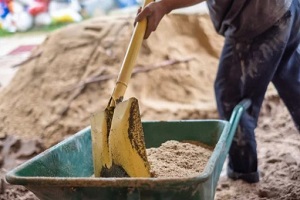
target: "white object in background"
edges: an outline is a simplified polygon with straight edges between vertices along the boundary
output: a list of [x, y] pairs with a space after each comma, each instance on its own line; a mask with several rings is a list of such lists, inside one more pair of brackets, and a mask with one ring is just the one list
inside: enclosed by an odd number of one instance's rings
[[65, 23], [66, 22], [78, 22], [82, 20], [82, 16], [79, 13], [78, 8], [80, 11], [80, 4], [76, 5], [76, 1], [73, 1], [73, 4], [71, 3], [51, 1], [49, 5], [49, 13], [51, 17], [52, 21]]
[[92, 17], [93, 16], [105, 14], [107, 13], [115, 7], [115, 1], [111, 0], [86, 0], [82, 2], [83, 8], [88, 15]]
[[14, 0], [14, 1], [19, 3], [23, 5], [24, 6], [28, 6], [33, 4], [34, 2], [34, 0]]
[[79, 2], [77, 1], [79, 0], [71, 0], [71, 3], [69, 8], [73, 9], [75, 11], [80, 12], [81, 11], [81, 7]]
[[33, 23], [33, 18], [30, 14], [25, 11], [21, 11], [23, 12], [15, 13], [14, 12], [13, 16], [17, 30], [18, 31], [24, 32], [30, 29], [31, 27], [32, 29]]
[[48, 11], [49, 9], [49, 14], [52, 15], [52, 12], [56, 12], [56, 11], [65, 9], [69, 8], [70, 4], [68, 3], [55, 1], [53, 0], [51, 2], [50, 0]]
[[64, 23], [73, 22], [78, 22], [82, 20], [82, 16], [77, 12], [69, 8], [66, 9], [54, 11], [51, 12], [51, 17], [54, 22], [60, 22]]
[[49, 13], [45, 12], [43, 13], [41, 13], [35, 16], [34, 20], [34, 24], [37, 26], [41, 26], [50, 25], [52, 21], [51, 16], [50, 17]]
[[11, 4], [12, 2], [12, 7], [13, 13], [12, 11], [13, 15], [15, 13], [19, 13], [24, 11], [25, 10], [23, 5], [20, 3], [16, 1], [12, 1]]
[[26, 31], [33, 27], [33, 19], [31, 15], [25, 11], [25, 10], [22, 4], [16, 1], [13, 1], [12, 3], [12, 7], [13, 13], [9, 13], [6, 17], [3, 22], [3, 29], [9, 32], [24, 31]]
[[13, 33], [17, 31], [16, 25], [15, 25], [13, 17], [11, 13], [9, 13], [4, 20], [2, 26], [3, 30], [5, 30], [11, 33]]

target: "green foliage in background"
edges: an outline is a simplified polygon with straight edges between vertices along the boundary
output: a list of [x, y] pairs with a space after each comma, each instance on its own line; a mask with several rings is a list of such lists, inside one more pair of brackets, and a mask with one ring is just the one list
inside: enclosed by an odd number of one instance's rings
[[24, 34], [38, 32], [50, 32], [56, 30], [65, 26], [69, 24], [70, 23], [62, 23], [58, 22], [54, 22], [48, 26], [35, 27], [31, 29], [26, 32], [21, 32], [11, 33], [2, 29], [0, 29], [0, 37], [7, 37], [12, 36], [16, 34]]

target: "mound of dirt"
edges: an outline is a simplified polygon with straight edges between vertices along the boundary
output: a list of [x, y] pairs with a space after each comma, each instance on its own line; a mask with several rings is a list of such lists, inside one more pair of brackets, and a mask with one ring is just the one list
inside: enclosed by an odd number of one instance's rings
[[[97, 18], [83, 22], [79, 25], [71, 25], [50, 35], [32, 54], [33, 59], [23, 65], [10, 84], [0, 95], [0, 120], [4, 123], [0, 123], [0, 133], [5, 134], [13, 133], [26, 138], [41, 137], [48, 147], [61, 140], [64, 136], [72, 134], [89, 125], [89, 115], [99, 109], [104, 109], [107, 104], [115, 84], [115, 77], [118, 73], [126, 51], [133, 28], [133, 18], [113, 18], [107, 19]], [[166, 17], [160, 25], [159, 30], [152, 35], [150, 39], [144, 42], [137, 62], [140, 72], [134, 75], [129, 85], [125, 98], [133, 96], [139, 98], [142, 120], [153, 119], [159, 120], [197, 118], [208, 118], [217, 117], [213, 97], [212, 83], [214, 78], [219, 55], [223, 39], [214, 32], [208, 16], [171, 15]], [[110, 79], [91, 84], [87, 84], [84, 88], [78, 85], [96, 77]]]
[[[49, 35], [43, 44], [35, 49], [30, 60], [21, 66], [18, 72], [10, 84], [0, 92], [0, 134], [5, 135], [16, 135], [23, 139], [30, 138], [40, 138], [44, 144], [48, 147], [89, 125], [89, 115], [97, 110], [103, 110], [107, 104], [114, 87], [116, 78], [125, 54], [133, 28], [132, 18], [96, 18], [77, 24], [68, 26]], [[165, 17], [156, 31], [148, 40], [144, 41], [137, 63], [136, 71], [129, 85], [125, 98], [135, 96], [139, 101], [142, 120], [201, 119], [218, 117], [214, 98], [213, 83], [220, 53], [223, 43], [223, 38], [217, 35], [214, 30], [208, 15], [191, 15], [173, 14]], [[259, 166], [262, 178], [260, 183], [251, 185], [238, 181], [231, 181], [224, 176], [220, 178], [216, 199], [297, 199], [300, 195], [300, 137], [291, 120], [287, 111], [273, 88], [270, 87], [264, 103], [257, 130], [257, 136], [259, 159]]]

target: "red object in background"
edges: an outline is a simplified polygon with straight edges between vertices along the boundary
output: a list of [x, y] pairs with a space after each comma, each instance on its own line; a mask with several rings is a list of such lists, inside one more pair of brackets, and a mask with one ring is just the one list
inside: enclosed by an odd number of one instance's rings
[[23, 45], [21, 46], [20, 46], [8, 53], [7, 55], [15, 55], [23, 53], [32, 51], [36, 46], [37, 45]]
[[13, 2], [12, 4], [13, 0], [4, 0], [4, 1], [8, 8], [10, 13], [13, 13]]
[[49, 4], [49, 0], [35, 0], [33, 4], [29, 6], [28, 11], [32, 16], [35, 16], [39, 14], [47, 11], [48, 9]]

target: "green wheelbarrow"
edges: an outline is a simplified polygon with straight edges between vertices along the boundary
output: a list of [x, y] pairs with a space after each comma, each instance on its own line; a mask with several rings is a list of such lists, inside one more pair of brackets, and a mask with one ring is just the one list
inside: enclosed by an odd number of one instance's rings
[[85, 199], [90, 200], [196, 200], [210, 200], [214, 199], [215, 191], [220, 174], [241, 116], [250, 104], [250, 100], [242, 100], [235, 108], [229, 121], [219, 120], [193, 120], [171, 121], [147, 121], [142, 123], [143, 125], [146, 147], [158, 147], [163, 143], [169, 140], [175, 140], [179, 141], [188, 140], [198, 141], [215, 148], [203, 172], [196, 177], [178, 178], [97, 178], [93, 177], [93, 171], [92, 148], [90, 126], [84, 129], [19, 166], [6, 174], [6, 180], [11, 184], [22, 185], [31, 191], [42, 200], [81, 200]]

